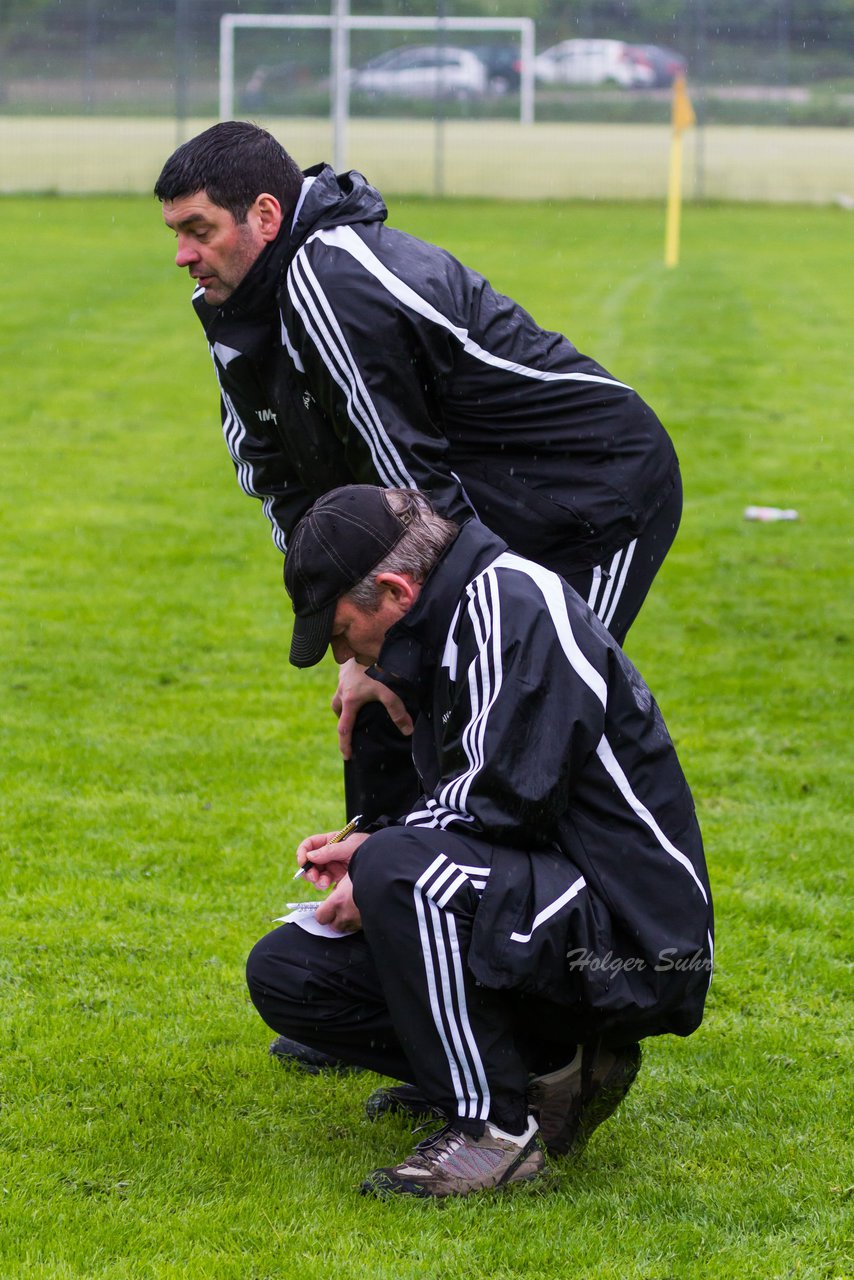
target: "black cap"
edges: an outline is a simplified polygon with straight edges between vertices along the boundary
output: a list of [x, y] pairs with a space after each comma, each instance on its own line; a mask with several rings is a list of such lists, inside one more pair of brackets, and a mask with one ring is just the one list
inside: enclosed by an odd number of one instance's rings
[[367, 575], [399, 542], [408, 528], [410, 517], [395, 514], [384, 488], [366, 485], [353, 485], [334, 489], [320, 498], [298, 524], [288, 545], [284, 570], [285, 585], [292, 601], [295, 617], [290, 654], [290, 663], [301, 668], [312, 666], [321, 660], [329, 646], [337, 601]]

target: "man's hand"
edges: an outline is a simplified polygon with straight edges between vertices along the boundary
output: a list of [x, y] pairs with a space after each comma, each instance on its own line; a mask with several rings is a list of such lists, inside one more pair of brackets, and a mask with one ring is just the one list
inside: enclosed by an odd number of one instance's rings
[[361, 918], [353, 898], [352, 884], [348, 875], [345, 874], [336, 887], [318, 906], [315, 914], [318, 922], [330, 926], [343, 933], [355, 932], [361, 928]]
[[367, 833], [354, 833], [342, 841], [332, 844], [328, 843], [336, 833], [330, 832], [310, 836], [303, 840], [297, 848], [296, 857], [300, 868], [309, 860], [314, 866], [305, 873], [305, 878], [320, 889], [326, 889], [337, 884], [347, 878], [347, 870], [350, 861], [357, 848], [369, 837]]
[[351, 658], [340, 667], [338, 687], [330, 705], [338, 718], [338, 733], [340, 749], [343, 759], [350, 760], [352, 752], [352, 734], [357, 714], [364, 705], [372, 701], [379, 701], [385, 706], [390, 718], [404, 736], [410, 736], [413, 731], [413, 722], [400, 698], [380, 682], [367, 676], [364, 668]]

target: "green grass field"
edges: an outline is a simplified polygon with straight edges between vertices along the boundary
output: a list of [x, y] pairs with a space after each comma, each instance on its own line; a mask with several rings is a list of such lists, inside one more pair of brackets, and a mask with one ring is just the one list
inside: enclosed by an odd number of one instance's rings
[[[219, 432], [213, 371], [153, 199], [4, 200], [3, 471], [0, 663], [3, 911], [0, 950], [0, 1275], [6, 1280], [430, 1280], [591, 1277], [601, 1280], [781, 1277], [841, 1279], [854, 1273], [844, 1242], [850, 1222], [850, 932], [845, 873], [851, 842], [851, 356], [850, 217], [839, 209], [696, 207], [685, 210], [681, 267], [662, 268], [663, 212], [654, 204], [395, 204], [394, 222], [445, 244], [644, 393], [668, 424], [682, 459], [687, 504], [681, 533], [627, 646], [658, 696], [696, 794], [716, 898], [719, 965], [703, 1027], [691, 1038], [648, 1041], [644, 1071], [626, 1103], [574, 1166], [553, 1163], [554, 1185], [441, 1205], [368, 1203], [356, 1193], [361, 1175], [412, 1146], [402, 1121], [365, 1122], [360, 1103], [377, 1078], [306, 1080], [267, 1059], [268, 1034], [244, 993], [243, 958], [290, 896], [294, 844], [343, 818], [332, 712], [333, 664], [300, 674], [286, 664], [289, 624], [278, 561], [259, 508], [239, 493]], [[799, 523], [757, 526], [741, 518], [748, 502], [797, 507]]]

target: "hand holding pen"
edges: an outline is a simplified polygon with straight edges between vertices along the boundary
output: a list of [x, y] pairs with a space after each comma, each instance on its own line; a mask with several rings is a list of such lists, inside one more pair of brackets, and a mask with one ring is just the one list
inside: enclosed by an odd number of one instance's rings
[[[362, 815], [360, 814], [349, 820], [343, 828], [326, 839], [320, 844], [316, 846], [314, 850], [343, 842], [349, 836], [357, 830]], [[293, 878], [298, 878], [305, 875], [309, 871], [315, 868], [315, 863], [308, 859], [296, 871]], [[317, 839], [317, 837], [310, 837], [309, 840]], [[308, 843], [304, 840], [303, 844]]]

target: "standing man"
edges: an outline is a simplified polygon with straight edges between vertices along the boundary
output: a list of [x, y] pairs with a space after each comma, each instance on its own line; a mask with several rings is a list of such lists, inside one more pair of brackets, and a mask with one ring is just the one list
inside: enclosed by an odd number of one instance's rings
[[575, 1153], [628, 1092], [640, 1064], [639, 1039], [663, 1033], [690, 1034], [701, 1020], [712, 964], [712, 906], [701, 840], [689, 789], [649, 688], [586, 603], [554, 573], [514, 554], [479, 521], [457, 525], [438, 516], [419, 492], [350, 485], [320, 498], [292, 535], [285, 578], [296, 612], [290, 660], [300, 667], [319, 662], [329, 645], [338, 664], [355, 658], [401, 697], [416, 719], [411, 745], [423, 793], [405, 815], [334, 844], [323, 834], [303, 840], [296, 857], [317, 887], [335, 886], [315, 915], [344, 934], [330, 940], [286, 923], [256, 944], [246, 967], [250, 993], [269, 1026], [322, 1054], [410, 1082], [378, 1091], [369, 1101], [369, 1115], [392, 1111], [442, 1114], [446, 1125], [400, 1164], [376, 1170], [362, 1186], [374, 1195], [447, 1196], [536, 1177], [543, 1167], [541, 1143], [553, 1154]]
[[[277, 545], [284, 554], [293, 527], [315, 498], [339, 484], [357, 482], [425, 490], [441, 513], [461, 523], [476, 516], [513, 548], [567, 577], [617, 639], [622, 642], [676, 533], [682, 503], [678, 459], [658, 418], [636, 393], [557, 333], [545, 331], [517, 304], [443, 250], [387, 226], [383, 199], [357, 171], [337, 176], [327, 164], [302, 172], [273, 136], [254, 125], [235, 121], [218, 124], [179, 147], [166, 163], [154, 188], [177, 240], [176, 262], [196, 281], [193, 302], [209, 343], [221, 392], [223, 431], [243, 490], [261, 500]], [[416, 791], [406, 741], [412, 723], [403, 705], [352, 662], [344, 668], [335, 698], [350, 813], [402, 813]]]

